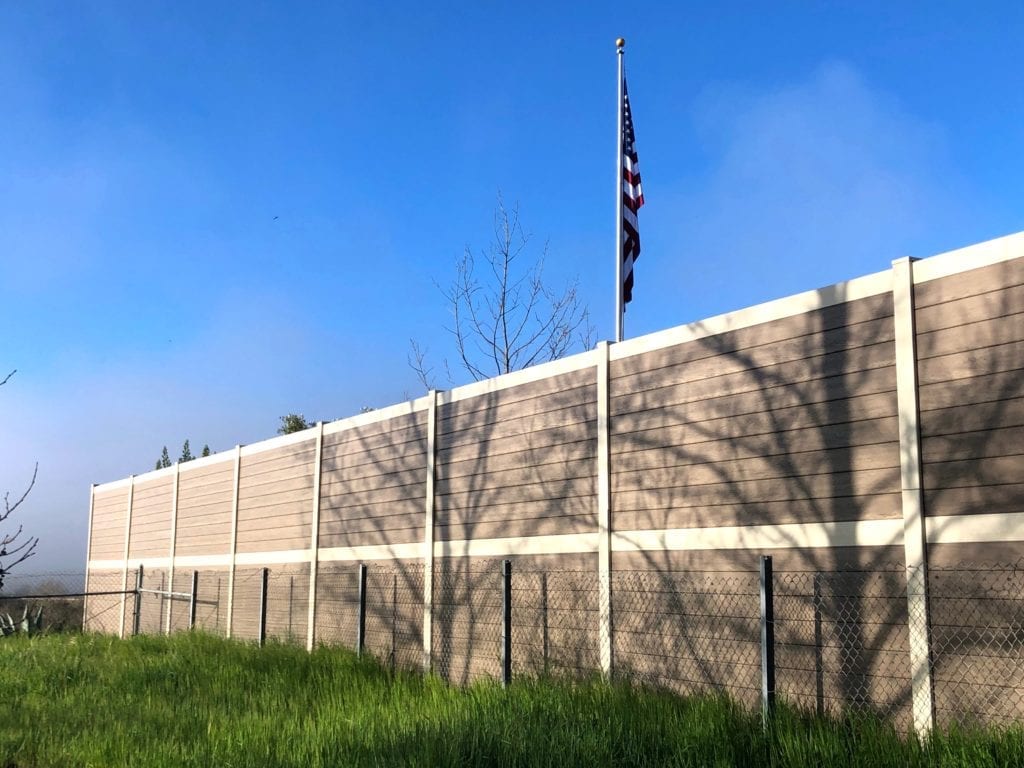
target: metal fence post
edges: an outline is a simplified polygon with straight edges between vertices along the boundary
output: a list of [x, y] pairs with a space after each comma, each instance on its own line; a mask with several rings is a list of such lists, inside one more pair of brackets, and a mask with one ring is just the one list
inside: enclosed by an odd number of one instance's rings
[[504, 560], [502, 564], [502, 639], [501, 657], [502, 669], [502, 686], [509, 686], [512, 676], [512, 604], [511, 583], [512, 565], [510, 560]]
[[823, 599], [822, 582], [822, 572], [815, 572], [813, 579], [813, 607], [815, 662], [815, 685], [816, 713], [820, 716], [824, 716], [824, 650], [822, 604]]
[[267, 598], [268, 586], [269, 568], [264, 567], [261, 572], [261, 583], [259, 613], [258, 642], [260, 647], [265, 646], [266, 636], [267, 610]]
[[356, 653], [361, 656], [365, 645], [366, 596], [367, 572], [367, 568], [366, 564], [360, 564], [358, 574], [358, 601], [359, 599], [357, 622]]
[[541, 599], [542, 621], [542, 646], [543, 670], [546, 675], [549, 671], [549, 634], [548, 611], [548, 589], [547, 572], [541, 572]]
[[192, 579], [190, 600], [189, 607], [189, 621], [188, 626], [189, 630], [194, 629], [196, 617], [197, 596], [199, 572], [195, 569], [192, 574]]
[[140, 622], [142, 599], [142, 594], [144, 570], [142, 564], [140, 564], [137, 573], [134, 606], [133, 626], [132, 631], [133, 636], [137, 636], [140, 631]]
[[393, 670], [397, 668], [397, 572], [392, 572], [392, 611], [391, 634], [391, 665]]
[[775, 706], [775, 659], [773, 581], [772, 556], [761, 555], [760, 560], [759, 578], [760, 594], [761, 665], [762, 699], [762, 715], [766, 728]]

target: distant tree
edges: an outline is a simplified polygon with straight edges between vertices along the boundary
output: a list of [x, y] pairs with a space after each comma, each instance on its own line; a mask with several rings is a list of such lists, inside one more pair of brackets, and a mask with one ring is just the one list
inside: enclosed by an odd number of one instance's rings
[[[4, 581], [10, 570], [33, 555], [38, 544], [38, 537], [22, 538], [23, 529], [21, 525], [12, 533], [0, 533], [0, 589], [3, 588]], [[38, 463], [36, 463], [30, 480], [26, 489], [15, 501], [11, 502], [9, 493], [4, 493], [3, 500], [3, 507], [0, 511], [0, 523], [4, 522], [19, 508], [33, 488], [37, 478]], [[6, 384], [17, 371], [13, 370], [4, 378], [0, 382], [0, 386]]]
[[308, 421], [302, 414], [291, 413], [286, 415], [279, 417], [281, 424], [276, 432], [280, 435], [285, 435], [304, 430], [314, 426], [315, 422]]
[[158, 470], [164, 468], [170, 467], [172, 463], [170, 459], [168, 450], [166, 444], [162, 449], [161, 455], [156, 462], [155, 467]]
[[[155, 462], [155, 470], [171, 467], [172, 463], [166, 445], [162, 450], [160, 458]], [[190, 461], [196, 458], [191, 452], [190, 447], [190, 441], [186, 439], [184, 442], [181, 455], [178, 460], [179, 463]], [[207, 443], [203, 448], [201, 455], [205, 457], [211, 455], [211, 451]]]

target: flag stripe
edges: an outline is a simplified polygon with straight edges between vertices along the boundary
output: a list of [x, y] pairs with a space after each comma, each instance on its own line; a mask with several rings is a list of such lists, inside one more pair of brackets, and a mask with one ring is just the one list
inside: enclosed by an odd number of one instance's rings
[[635, 144], [635, 136], [628, 94], [625, 81], [623, 81], [623, 92], [622, 115], [623, 133], [621, 137], [622, 149], [623, 203], [622, 207], [623, 239], [621, 246], [622, 272], [623, 283], [621, 287], [624, 304], [631, 302], [634, 281], [633, 267], [640, 254], [640, 244], [637, 211], [644, 203], [638, 160]]

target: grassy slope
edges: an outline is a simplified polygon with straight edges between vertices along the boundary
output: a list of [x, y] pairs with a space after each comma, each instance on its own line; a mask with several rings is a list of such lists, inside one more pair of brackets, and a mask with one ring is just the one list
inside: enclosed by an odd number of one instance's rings
[[941, 735], [924, 750], [877, 723], [822, 721], [782, 710], [770, 738], [761, 734], [760, 719], [719, 698], [687, 699], [596, 682], [573, 686], [523, 681], [505, 691], [490, 682], [462, 691], [414, 674], [392, 675], [342, 649], [320, 649], [311, 655], [290, 646], [258, 648], [199, 635], [180, 635], [169, 639], [140, 637], [125, 642], [102, 636], [59, 636], [0, 640], [0, 767], [41, 768], [56, 766], [322, 766], [475, 765], [542, 766], [611, 765], [632, 766], [894, 766], [917, 765], [966, 766], [1024, 765], [1024, 732]]

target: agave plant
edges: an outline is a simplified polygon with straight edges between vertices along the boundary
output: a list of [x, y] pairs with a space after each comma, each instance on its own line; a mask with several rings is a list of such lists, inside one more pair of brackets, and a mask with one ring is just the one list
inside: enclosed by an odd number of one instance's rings
[[34, 612], [30, 612], [30, 607], [26, 604], [23, 610], [22, 616], [20, 620], [15, 623], [10, 614], [0, 614], [0, 636], [6, 636], [21, 633], [28, 635], [39, 634], [42, 630], [42, 606], [38, 606]]

